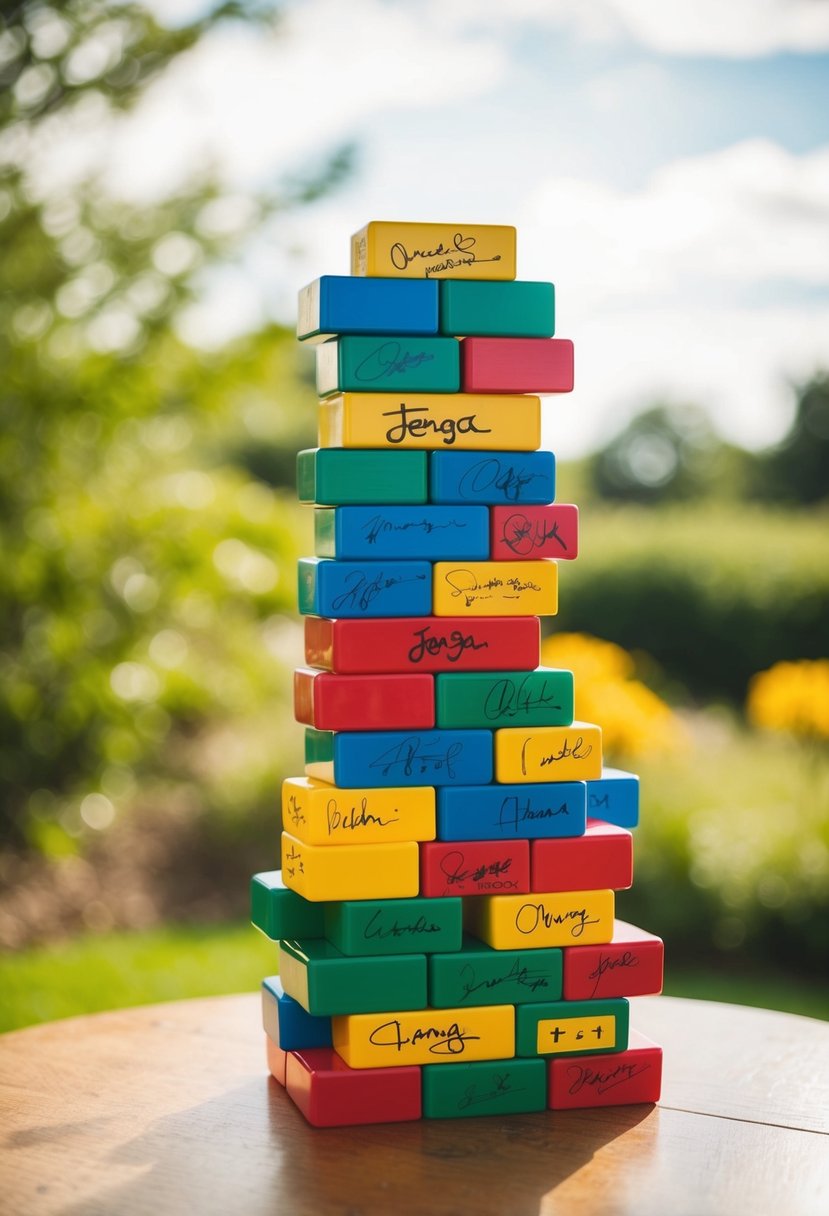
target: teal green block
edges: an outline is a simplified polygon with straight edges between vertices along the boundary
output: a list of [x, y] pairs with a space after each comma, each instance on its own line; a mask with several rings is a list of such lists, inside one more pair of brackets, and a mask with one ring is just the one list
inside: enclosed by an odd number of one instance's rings
[[334, 732], [318, 730], [308, 726], [305, 731], [304, 744], [304, 757], [306, 766], [318, 764], [333, 764], [334, 754]]
[[572, 672], [559, 669], [539, 668], [530, 672], [515, 671], [444, 673], [436, 675], [436, 723], [437, 727], [486, 728], [571, 725], [574, 715], [574, 684]]
[[446, 897], [331, 902], [325, 905], [325, 938], [345, 955], [354, 956], [422, 953], [436, 951], [458, 951], [462, 940], [462, 898]]
[[547, 1065], [543, 1059], [510, 1059], [456, 1064], [446, 1067], [432, 1065], [423, 1067], [422, 1074], [423, 1117], [428, 1118], [454, 1118], [471, 1116], [516, 1114], [546, 1110], [547, 1100]]
[[297, 456], [297, 494], [300, 502], [324, 505], [421, 504], [428, 502], [428, 452], [321, 448], [301, 450]]
[[425, 955], [395, 955], [347, 957], [326, 940], [280, 941], [280, 978], [285, 992], [313, 1016], [333, 1016], [342, 1014], [422, 1009], [426, 1006], [427, 978]]
[[440, 282], [440, 330], [443, 334], [460, 336], [551, 337], [555, 330], [555, 296], [553, 283], [522, 281], [503, 282], [447, 280]]
[[561, 950], [552, 948], [517, 950], [496, 950], [469, 936], [463, 938], [462, 950], [452, 953], [434, 953], [428, 958], [429, 1004], [434, 1007], [443, 1008], [526, 1003], [549, 1003], [561, 998], [563, 962]]
[[[629, 1002], [624, 998], [581, 1001], [563, 1001], [547, 1004], [525, 1004], [516, 1006], [516, 1056], [546, 1056], [586, 1054], [594, 1055], [625, 1051], [628, 1046], [629, 1024]], [[605, 1016], [615, 1018], [615, 1041], [606, 1047], [601, 1045], [607, 1034], [596, 1035], [591, 1027], [596, 1019]], [[555, 1024], [543, 1032], [549, 1049], [539, 1051], [538, 1036], [539, 1025], [542, 1021]], [[583, 1018], [587, 1020], [579, 1038], [577, 1029], [568, 1023], [568, 1019]], [[555, 1027], [559, 1028], [560, 1034], [555, 1035]]]
[[344, 336], [318, 346], [316, 350], [317, 392], [322, 396], [345, 391], [366, 392], [458, 392], [460, 384], [459, 344], [456, 339], [444, 337], [396, 336], [381, 335], [377, 336]]
[[298, 937], [322, 937], [324, 932], [323, 906], [306, 900], [283, 885], [281, 870], [256, 874], [251, 878], [250, 889], [251, 921], [260, 931], [273, 940]]

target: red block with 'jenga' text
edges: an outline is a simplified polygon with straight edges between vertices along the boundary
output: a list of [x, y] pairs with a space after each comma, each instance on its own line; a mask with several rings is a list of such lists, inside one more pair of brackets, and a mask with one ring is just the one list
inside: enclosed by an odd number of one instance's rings
[[555, 892], [604, 889], [621, 890], [632, 886], [632, 834], [625, 829], [598, 820], [588, 819], [585, 835], [578, 837], [534, 840], [531, 844], [531, 889], [535, 892]]
[[324, 1047], [288, 1052], [285, 1089], [308, 1121], [314, 1126], [327, 1127], [418, 1120], [421, 1116], [421, 1066], [412, 1066], [353, 1069], [331, 1048]]
[[552, 504], [544, 506], [508, 507], [492, 507], [490, 519], [490, 557], [494, 560], [502, 560], [556, 558], [560, 560], [575, 559], [578, 554], [578, 508], [571, 504]]
[[615, 920], [612, 941], [606, 944], [566, 947], [563, 951], [563, 999], [577, 1000], [658, 994], [662, 991], [664, 963], [664, 945], [660, 938], [625, 922]]
[[548, 1085], [548, 1106], [552, 1109], [566, 1109], [657, 1102], [661, 1091], [662, 1061], [662, 1048], [635, 1030], [630, 1030], [629, 1045], [625, 1051], [596, 1056], [567, 1057], [554, 1055], [549, 1062]]

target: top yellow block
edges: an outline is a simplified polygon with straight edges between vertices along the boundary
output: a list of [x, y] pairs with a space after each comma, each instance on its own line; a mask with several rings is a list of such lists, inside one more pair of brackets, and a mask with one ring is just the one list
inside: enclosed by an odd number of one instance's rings
[[351, 238], [351, 274], [358, 276], [396, 278], [499, 280], [514, 280], [516, 276], [516, 229], [510, 226], [425, 223], [404, 223], [372, 221]]

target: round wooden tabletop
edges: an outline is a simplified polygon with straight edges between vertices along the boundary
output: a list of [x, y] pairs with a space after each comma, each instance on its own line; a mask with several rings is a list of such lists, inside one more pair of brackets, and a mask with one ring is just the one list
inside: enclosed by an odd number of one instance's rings
[[635, 999], [632, 1024], [665, 1047], [664, 1092], [660, 1105], [320, 1130], [308, 1126], [280, 1086], [266, 1074], [257, 994], [151, 1006], [46, 1024], [0, 1037], [0, 1212], [16, 1216], [126, 1216], [192, 1213], [231, 1216], [595, 1216], [825, 1216], [829, 1211], [829, 1024], [772, 1012], [663, 997]]

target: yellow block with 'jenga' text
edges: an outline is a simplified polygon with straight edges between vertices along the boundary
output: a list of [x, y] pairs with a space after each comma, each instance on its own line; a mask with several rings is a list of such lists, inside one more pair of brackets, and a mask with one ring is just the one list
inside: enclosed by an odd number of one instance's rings
[[612, 941], [615, 899], [612, 890], [585, 891], [518, 895], [484, 896], [464, 901], [464, 928], [497, 950], [605, 944]]
[[516, 275], [516, 229], [511, 226], [371, 221], [351, 238], [351, 275], [372, 277], [441, 278], [512, 281]]
[[324, 448], [472, 450], [509, 450], [534, 451], [541, 445], [539, 396], [450, 393], [340, 393], [321, 401], [319, 407], [319, 446]]
[[[438, 616], [549, 616], [557, 613], [557, 562], [546, 560], [508, 562], [504, 561], [436, 562], [433, 567], [433, 615]], [[515, 778], [498, 776], [497, 781], [511, 781]]]
[[306, 844], [324, 846], [387, 843], [410, 841], [434, 840], [436, 831], [435, 790], [431, 787], [394, 787], [363, 789], [355, 788], [344, 789], [306, 776], [286, 779], [282, 787], [282, 806], [283, 824], [290, 833]]
[[494, 731], [496, 780], [500, 783], [526, 783], [598, 780], [602, 775], [602, 741], [601, 728], [596, 725], [577, 721], [568, 726], [525, 728], [506, 728]]
[[332, 1039], [334, 1048], [351, 1068], [363, 1068], [469, 1062], [479, 1060], [512, 1058], [515, 1053], [515, 1011], [512, 1005], [498, 1006], [493, 1005], [456, 1009], [425, 1009], [416, 1011], [345, 1015], [332, 1017]]
[[419, 852], [417, 842], [379, 844], [355, 844], [345, 848], [309, 845], [286, 832], [282, 833], [282, 875], [285, 886], [312, 902], [352, 900], [409, 898], [419, 893]]

